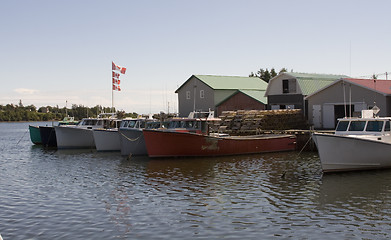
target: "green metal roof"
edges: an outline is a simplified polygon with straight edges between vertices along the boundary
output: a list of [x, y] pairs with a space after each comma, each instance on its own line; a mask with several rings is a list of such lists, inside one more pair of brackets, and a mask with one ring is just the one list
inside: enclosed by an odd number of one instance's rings
[[227, 76], [205, 75], [192, 75], [189, 79], [176, 90], [176, 92], [183, 86], [193, 77], [198, 79], [203, 82], [210, 87], [215, 90], [234, 90], [238, 89], [249, 90], [266, 90], [268, 84], [260, 78], [254, 77]]
[[253, 90], [238, 90], [249, 96], [262, 103], [267, 104], [267, 97], [265, 97], [265, 91], [267, 90], [259, 90], [261, 91]]
[[246, 95], [264, 104], [267, 104], [267, 97], [265, 97], [265, 91], [267, 90], [238, 90], [231, 94], [215, 105], [217, 106], [221, 105], [224, 102], [239, 92], [241, 92]]
[[343, 75], [321, 74], [296, 73], [290, 72], [289, 73], [285, 73], [292, 76], [296, 78], [301, 90], [303, 95], [309, 95], [317, 91], [339, 79], [343, 78], [347, 78], [349, 76]]

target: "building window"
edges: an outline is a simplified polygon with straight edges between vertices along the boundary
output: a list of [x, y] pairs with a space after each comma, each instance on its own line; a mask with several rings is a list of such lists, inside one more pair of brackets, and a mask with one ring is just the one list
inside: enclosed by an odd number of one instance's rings
[[283, 91], [283, 93], [296, 93], [296, 80], [294, 79], [288, 79], [290, 80], [286, 79], [288, 80], [283, 80], [282, 84], [283, 86], [282, 85]]
[[289, 80], [283, 80], [282, 84], [283, 84], [282, 88], [283, 86], [283, 93], [289, 93]]
[[200, 98], [204, 98], [204, 90], [200, 90]]
[[190, 92], [191, 91], [186, 91], [186, 99], [191, 99], [190, 95], [191, 97]]

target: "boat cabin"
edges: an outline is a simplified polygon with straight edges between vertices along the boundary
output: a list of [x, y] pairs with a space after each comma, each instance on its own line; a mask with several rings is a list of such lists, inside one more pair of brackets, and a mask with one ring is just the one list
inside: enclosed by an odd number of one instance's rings
[[123, 119], [121, 124], [120, 127], [121, 128], [131, 128], [142, 129], [146, 128], [151, 129], [155, 129], [160, 127], [160, 122], [157, 121], [153, 119], [139, 118], [125, 118], [127, 119]]
[[115, 114], [111, 113], [104, 113], [98, 115], [98, 118], [85, 118], [81, 120], [77, 126], [80, 127], [90, 129], [102, 128], [106, 129], [111, 128], [118, 128], [121, 122], [121, 120], [117, 119]]
[[370, 112], [363, 112], [366, 111], [372, 111], [370, 110], [363, 110], [362, 114], [363, 118], [348, 118], [338, 119], [339, 121], [336, 128], [335, 133], [337, 135], [390, 135], [391, 133], [391, 118], [387, 117], [376, 117]]
[[180, 132], [192, 132], [201, 134], [207, 132], [207, 122], [206, 120], [196, 119], [187, 119], [189, 118], [183, 119], [178, 119], [180, 118], [176, 119], [172, 119], [169, 123], [168, 126], [168, 130], [172, 130]]

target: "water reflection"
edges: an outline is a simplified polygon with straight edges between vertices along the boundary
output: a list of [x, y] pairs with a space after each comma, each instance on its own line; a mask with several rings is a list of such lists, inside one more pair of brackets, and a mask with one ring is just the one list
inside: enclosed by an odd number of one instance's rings
[[391, 170], [380, 170], [376, 171], [367, 171], [347, 173], [331, 174], [327, 174], [323, 176], [318, 201], [320, 205], [324, 206], [332, 204], [336, 205], [340, 204], [351, 205], [350, 207], [361, 208], [371, 207], [374, 202], [380, 203], [389, 200], [389, 194], [391, 190]]
[[[103, 153], [92, 150], [54, 150], [32, 145], [28, 136], [22, 137], [29, 124], [23, 124], [0, 124], [0, 137], [4, 146], [0, 154], [0, 196], [0, 228], [3, 239], [65, 239], [77, 236], [81, 239], [193, 239], [197, 238], [214, 239], [226, 238], [267, 239], [273, 238], [296, 239], [322, 239], [326, 238], [351, 239], [387, 239], [391, 237], [390, 191], [391, 171], [378, 171], [322, 175], [317, 153], [306, 153], [290, 152], [210, 158], [189, 158], [151, 159], [147, 157], [133, 157], [129, 159], [115, 152]], [[7, 129], [11, 125], [18, 128], [13, 132]]]

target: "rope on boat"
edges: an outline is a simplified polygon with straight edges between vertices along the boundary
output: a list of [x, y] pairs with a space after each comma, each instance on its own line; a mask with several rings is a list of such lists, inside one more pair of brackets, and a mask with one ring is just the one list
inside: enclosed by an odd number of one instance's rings
[[25, 133], [23, 135], [19, 140], [16, 145], [18, 145], [20, 142], [24, 137], [29, 130], [28, 128]]
[[124, 138], [128, 140], [133, 142], [138, 141], [141, 135], [138, 137], [134, 139], [129, 138], [125, 135], [122, 133], [120, 133]]
[[304, 150], [307, 145], [312, 139], [312, 133], [310, 133], [310, 137], [309, 138], [303, 147], [298, 154], [299, 156], [303, 150]]

